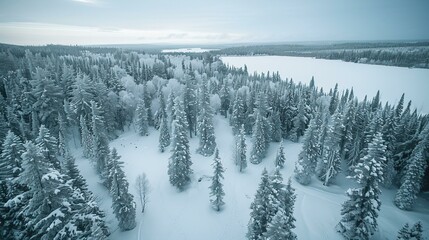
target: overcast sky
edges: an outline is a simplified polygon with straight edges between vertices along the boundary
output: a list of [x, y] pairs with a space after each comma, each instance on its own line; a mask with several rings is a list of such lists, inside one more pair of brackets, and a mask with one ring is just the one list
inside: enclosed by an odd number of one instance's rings
[[350, 41], [373, 40], [414, 40], [429, 39], [429, 1], [425, 0], [278, 0], [129, 0], [0, 0], [0, 42], [25, 45], [56, 44], [117, 44], [152, 43], [197, 44], [303, 41]]

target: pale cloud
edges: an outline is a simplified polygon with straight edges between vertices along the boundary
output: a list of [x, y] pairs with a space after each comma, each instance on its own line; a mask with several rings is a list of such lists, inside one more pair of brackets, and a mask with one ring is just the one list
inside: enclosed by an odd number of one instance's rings
[[77, 44], [83, 45], [98, 44], [129, 44], [152, 43], [174, 43], [179, 44], [204, 43], [208, 44], [213, 43], [220, 43], [243, 42], [250, 38], [248, 35], [236, 33], [184, 31], [170, 29], [156, 30], [131, 29], [113, 28], [101, 28], [81, 26], [65, 25], [41, 23], [21, 22], [9, 22], [7, 23], [0, 23], [0, 41], [6, 43], [10, 43], [22, 45], [29, 45], [60, 44], [72, 45]]

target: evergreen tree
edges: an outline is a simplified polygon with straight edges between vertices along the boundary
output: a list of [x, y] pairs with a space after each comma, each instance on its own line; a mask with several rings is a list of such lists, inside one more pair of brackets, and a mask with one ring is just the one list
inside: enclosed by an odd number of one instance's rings
[[414, 224], [412, 228], [410, 230], [410, 239], [417, 240], [422, 240], [424, 239], [422, 235], [423, 231], [421, 222], [419, 220], [418, 222]]
[[301, 96], [299, 100], [298, 109], [298, 113], [293, 119], [293, 127], [291, 131], [290, 136], [291, 141], [296, 142], [298, 142], [300, 136], [303, 136], [309, 120], [306, 116], [306, 111], [308, 107], [306, 104], [305, 97]]
[[338, 84], [336, 84], [334, 90], [333, 94], [331, 95], [331, 99], [329, 107], [329, 111], [331, 115], [333, 115], [337, 108], [339, 100], [338, 97]]
[[340, 170], [340, 166], [341, 160], [339, 153], [340, 148], [339, 145], [341, 138], [342, 128], [341, 113], [337, 110], [332, 117], [331, 122], [329, 125], [327, 133], [326, 138], [323, 144], [322, 155], [317, 164], [317, 169], [316, 169], [319, 179], [322, 180], [324, 185], [327, 186], [336, 176]]
[[170, 183], [175, 186], [180, 190], [184, 190], [186, 186], [191, 180], [190, 176], [192, 173], [191, 167], [192, 163], [190, 158], [189, 145], [189, 141], [187, 137], [187, 131], [188, 127], [183, 105], [183, 101], [178, 98], [177, 97], [175, 105], [175, 110], [176, 118], [173, 123], [172, 148], [172, 155], [169, 162], [168, 168], [168, 172]]
[[400, 230], [398, 233], [398, 235], [396, 239], [397, 240], [409, 240], [411, 239], [410, 232], [409, 224], [407, 222]]
[[225, 116], [226, 119], [227, 117], [228, 109], [230, 105], [231, 100], [230, 99], [230, 94], [228, 84], [228, 80], [224, 78], [224, 82], [220, 91], [221, 106], [221, 110], [220, 111], [221, 115]]
[[167, 124], [167, 120], [165, 116], [164, 115], [161, 119], [160, 131], [159, 142], [159, 148], [160, 152], [164, 152], [166, 147], [170, 145], [170, 133]]
[[272, 115], [270, 116], [271, 122], [270, 120], [271, 130], [271, 140], [275, 142], [280, 142], [282, 139], [282, 135], [281, 124], [280, 115], [278, 111], [274, 111]]
[[251, 208], [250, 219], [248, 225], [248, 231], [246, 235], [248, 239], [256, 240], [262, 238], [264, 233], [267, 231], [268, 223], [270, 223], [273, 217], [273, 208], [272, 204], [277, 203], [275, 198], [272, 193], [273, 193], [271, 181], [265, 168], [262, 173], [262, 178], [255, 196], [255, 198], [250, 207]]
[[22, 162], [21, 155], [24, 151], [23, 145], [21, 141], [12, 131], [8, 131], [2, 146], [2, 151], [0, 157], [0, 181], [5, 181], [12, 178], [16, 178], [22, 170], [21, 164]]
[[297, 163], [296, 163], [294, 172], [295, 174], [295, 178], [300, 184], [307, 185], [311, 182], [311, 176], [314, 174], [318, 158], [319, 158], [320, 147], [319, 142], [319, 134], [321, 122], [322, 121], [320, 112], [315, 116], [317, 117], [311, 120], [308, 128], [305, 133], [303, 143], [303, 149], [299, 154]]
[[94, 101], [91, 102], [92, 114], [92, 128], [93, 144], [92, 142], [93, 149], [93, 153], [92, 155], [96, 162], [97, 171], [103, 175], [106, 175], [106, 166], [109, 155], [108, 139], [107, 134], [105, 128], [105, 124], [101, 109], [97, 105]]
[[184, 103], [187, 121], [188, 121], [189, 135], [191, 139], [196, 133], [198, 125], [197, 120], [197, 102], [196, 89], [195, 89], [197, 84], [194, 76], [190, 77], [187, 74], [185, 77], [186, 85], [184, 95]]
[[113, 179], [112, 180], [110, 191], [112, 196], [112, 205], [113, 211], [115, 215], [119, 222], [119, 227], [122, 231], [126, 231], [135, 228], [136, 224], [135, 218], [136, 212], [136, 208], [135, 203], [133, 200], [133, 196], [129, 193], [128, 189], [129, 185], [126, 179], [125, 174], [122, 168], [122, 162], [117, 158], [111, 158], [111, 168], [109, 171], [109, 179]]
[[208, 89], [207, 84], [207, 80], [204, 79], [201, 88], [201, 93], [199, 105], [200, 108], [197, 125], [199, 136], [199, 146], [197, 152], [204, 156], [210, 156], [214, 153], [216, 146], [214, 131], [213, 122], [213, 113], [212, 109], [210, 105], [210, 101]]
[[148, 126], [149, 126], [147, 109], [146, 109], [144, 101], [140, 100], [138, 104], [136, 110], [136, 125], [138, 133], [142, 136], [147, 136], [149, 135]]
[[275, 161], [275, 166], [281, 168], [283, 168], [286, 160], [284, 153], [283, 141], [281, 141], [279, 147], [279, 149], [278, 149]]
[[246, 153], [247, 146], [246, 143], [245, 133], [244, 126], [243, 124], [238, 134], [235, 139], [235, 158], [234, 156], [235, 163], [238, 167], [239, 165], [239, 171], [242, 173], [247, 166]]
[[93, 140], [92, 135], [89, 130], [87, 126], [86, 122], [83, 116], [81, 116], [80, 119], [81, 135], [81, 139], [83, 151], [83, 155], [85, 158], [89, 158], [92, 157], [93, 151]]
[[282, 208], [279, 208], [279, 209], [276, 214], [268, 225], [267, 231], [264, 235], [264, 239], [269, 240], [289, 239], [292, 240], [297, 239], [297, 236], [291, 231], [291, 227], [289, 226], [288, 225], [289, 221], [289, 217], [287, 216]]
[[38, 147], [43, 155], [43, 156], [55, 169], [60, 170], [60, 163], [57, 157], [58, 150], [57, 145], [57, 141], [54, 137], [50, 135], [50, 131], [43, 125], [41, 125], [39, 129], [39, 133], [38, 136], [35, 140], [35, 142]]
[[429, 142], [429, 123], [427, 123], [424, 129], [419, 136], [420, 141], [417, 145], [412, 152], [410, 159], [408, 160], [404, 176], [402, 182], [401, 186], [396, 194], [394, 202], [397, 207], [401, 209], [408, 210], [412, 208], [417, 198], [417, 194], [420, 192], [425, 171], [428, 165], [427, 160], [428, 156]]
[[71, 181], [70, 183], [71, 187], [78, 189], [84, 194], [88, 192], [88, 188], [85, 179], [81, 176], [79, 171], [75, 163], [75, 160], [73, 156], [68, 152], [67, 151], [65, 158], [65, 162], [64, 166], [65, 170], [65, 174], [69, 177]]
[[61, 114], [58, 114], [59, 131], [58, 132], [58, 154], [63, 157], [64, 157], [67, 151], [67, 142], [66, 144], [67, 139], [67, 135], [66, 124]]
[[261, 114], [258, 108], [257, 110], [256, 108], [255, 113], [256, 119], [253, 131], [253, 137], [252, 135], [253, 143], [253, 144], [251, 152], [250, 162], [254, 164], [259, 164], [265, 156], [268, 146], [268, 141], [266, 138], [266, 130], [264, 122], [264, 118]]
[[377, 222], [378, 212], [380, 209], [381, 203], [379, 199], [380, 191], [378, 186], [383, 180], [383, 170], [382, 163], [384, 160], [384, 153], [386, 148], [383, 142], [382, 135], [381, 133], [377, 133], [368, 147], [368, 152], [357, 165], [355, 169], [355, 173], [354, 177], [360, 185], [358, 188], [350, 189], [346, 192], [349, 198], [342, 206], [341, 215], [343, 216], [340, 222], [337, 226], [337, 231], [341, 233], [346, 239], [369, 239], [371, 235], [373, 235], [378, 226]]
[[212, 178], [212, 183], [210, 186], [210, 197], [211, 197], [210, 201], [213, 207], [216, 211], [220, 211], [222, 206], [226, 203], [223, 202], [223, 197], [225, 194], [223, 190], [223, 185], [221, 181], [224, 177], [223, 176], [224, 170], [221, 161], [219, 157], [219, 153], [218, 149], [216, 149], [215, 154], [214, 161], [212, 165], [214, 169], [214, 174]]
[[244, 123], [245, 125], [246, 113], [246, 90], [243, 88], [241, 88], [237, 90], [233, 104], [232, 110], [231, 119], [230, 118], [232, 128], [235, 135], [239, 133], [240, 128]]
[[285, 186], [281, 183], [282, 181], [281, 175], [278, 168], [277, 168], [272, 179], [272, 182], [274, 193], [278, 193], [276, 197], [278, 205], [275, 215], [269, 223], [267, 228], [267, 232], [264, 233], [264, 239], [297, 239], [297, 235], [291, 231], [295, 228], [295, 219], [293, 215], [294, 205], [296, 197], [294, 188], [292, 188], [290, 178], [288, 181], [287, 185]]

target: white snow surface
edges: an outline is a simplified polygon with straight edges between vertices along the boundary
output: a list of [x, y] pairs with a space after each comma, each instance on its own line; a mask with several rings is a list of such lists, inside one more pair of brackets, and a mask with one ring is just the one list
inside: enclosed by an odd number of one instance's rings
[[378, 90], [380, 90], [380, 98], [383, 102], [388, 101], [392, 104], [396, 104], [401, 97], [402, 93], [405, 93], [406, 106], [408, 100], [412, 100], [413, 106], [423, 113], [429, 113], [429, 69], [410, 68], [389, 66], [375, 65], [346, 62], [339, 60], [330, 60], [301, 57], [277, 56], [225, 56], [220, 59], [226, 64], [237, 67], [243, 67], [246, 65], [250, 74], [256, 71], [259, 73], [275, 72], [279, 72], [282, 79], [292, 79], [296, 82], [300, 82], [308, 84], [313, 76], [317, 87], [322, 87], [326, 93], [338, 83], [338, 88], [342, 90], [353, 87], [355, 95], [362, 101], [367, 94], [370, 100], [375, 96]]
[[[137, 205], [137, 228], [123, 233], [119, 229], [111, 208], [111, 198], [99, 178], [89, 160], [82, 157], [80, 148], [75, 149], [76, 162], [82, 174], [88, 182], [89, 188], [98, 198], [100, 206], [107, 214], [107, 222], [112, 234], [109, 238], [113, 240], [135, 239], [154, 240], [158, 239], [191, 240], [234, 240], [245, 239], [250, 213], [250, 205], [253, 201], [264, 167], [272, 174], [278, 143], [271, 143], [267, 156], [259, 166], [249, 163], [244, 173], [240, 173], [232, 158], [234, 139], [227, 120], [218, 114], [214, 119], [217, 144], [225, 171], [224, 175], [225, 207], [220, 213], [215, 211], [210, 207], [209, 196], [210, 177], [213, 173], [212, 165], [213, 157], [204, 157], [196, 153], [199, 139], [195, 137], [190, 140], [193, 175], [191, 185], [181, 193], [170, 184], [167, 172], [168, 159], [171, 155], [169, 146], [163, 154], [158, 151], [158, 131], [150, 129], [150, 136], [140, 136], [131, 128], [110, 143], [110, 147], [115, 147], [124, 163], [124, 170], [130, 185], [130, 190]], [[302, 186], [293, 179], [294, 164], [303, 144], [284, 141], [286, 161], [285, 168], [281, 170], [285, 184], [288, 178], [292, 178], [292, 185], [296, 190], [297, 196], [294, 213], [296, 220], [295, 232], [299, 239], [343, 239], [334, 228], [341, 218], [340, 213], [341, 205], [347, 198], [345, 192], [354, 185], [354, 179], [347, 179], [341, 173], [336, 184], [326, 187], [313, 177], [312, 182], [309, 186]], [[373, 239], [395, 239], [398, 231], [407, 222], [413, 224], [419, 220], [423, 222], [424, 234], [429, 235], [429, 210], [427, 201], [419, 198], [413, 211], [401, 211], [393, 205], [393, 199], [396, 189], [392, 190], [382, 189], [382, 208], [378, 219], [379, 230]], [[143, 172], [146, 173], [151, 187], [145, 213], [141, 214], [141, 208], [134, 185], [136, 177]], [[248, 150], [251, 149], [250, 139], [247, 140]]]

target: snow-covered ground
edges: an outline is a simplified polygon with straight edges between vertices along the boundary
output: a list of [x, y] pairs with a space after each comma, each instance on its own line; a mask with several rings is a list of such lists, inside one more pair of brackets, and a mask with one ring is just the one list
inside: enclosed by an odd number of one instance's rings
[[340, 89], [353, 88], [355, 94], [361, 101], [366, 94], [371, 98], [376, 95], [378, 89], [381, 93], [381, 99], [383, 102], [388, 101], [392, 104], [396, 104], [399, 100], [402, 94], [405, 93], [405, 100], [413, 100], [413, 106], [423, 113], [429, 113], [429, 69], [415, 69], [400, 67], [362, 64], [340, 61], [342, 60], [330, 60], [300, 57], [276, 56], [242, 56], [234, 57], [226, 56], [221, 58], [224, 63], [237, 67], [243, 67], [246, 63], [249, 73], [253, 73], [254, 71], [267, 73], [267, 71], [274, 72], [279, 71], [282, 78], [291, 78], [296, 82], [309, 83], [312, 77], [315, 77], [316, 86], [321, 87], [326, 91], [334, 87], [337, 82]]
[[165, 53], [199, 53], [211, 51], [217, 50], [219, 49], [213, 49], [195, 48], [181, 48], [177, 49], [165, 49], [160, 52]]
[[[134, 130], [130, 129], [111, 142], [110, 146], [116, 148], [122, 157], [125, 172], [130, 185], [130, 190], [138, 204], [137, 227], [131, 231], [123, 232], [117, 229], [117, 222], [112, 213], [111, 206], [111, 200], [106, 189], [99, 183], [99, 179], [90, 163], [90, 160], [82, 158], [79, 149], [75, 149], [76, 161], [82, 174], [87, 180], [90, 188], [99, 198], [102, 209], [106, 211], [108, 224], [112, 232], [111, 239], [115, 240], [136, 239], [153, 240], [158, 239], [220, 240], [234, 240], [245, 239], [251, 204], [258, 186], [263, 168], [271, 172], [274, 168], [274, 160], [278, 145], [272, 143], [267, 156], [261, 164], [255, 165], [249, 163], [245, 173], [240, 173], [232, 161], [233, 138], [232, 131], [226, 119], [220, 116], [215, 116], [214, 121], [217, 143], [223, 164], [226, 169], [224, 182], [225, 198], [225, 207], [223, 211], [217, 212], [211, 209], [209, 202], [209, 191], [212, 157], [203, 157], [195, 152], [198, 145], [198, 139], [194, 137], [190, 141], [194, 174], [190, 187], [181, 193], [169, 183], [167, 172], [168, 159], [170, 155], [169, 147], [165, 153], [158, 152], [158, 131], [151, 129], [150, 136], [141, 137]], [[341, 204], [346, 200], [345, 191], [353, 184], [353, 180], [345, 179], [344, 175], [340, 175], [337, 180], [339, 184], [325, 187], [315, 178], [310, 186], [300, 186], [292, 177], [292, 185], [296, 188], [297, 198], [295, 206], [296, 227], [295, 231], [299, 239], [341, 239], [340, 235], [335, 232], [334, 228], [340, 219]], [[426, 200], [418, 199], [415, 209], [411, 211], [402, 211], [395, 207], [392, 201], [395, 191], [382, 189], [382, 207], [379, 219], [379, 230], [373, 239], [394, 239], [401, 226], [407, 222], [413, 224], [419, 220], [423, 222], [424, 234], [429, 235], [429, 204]], [[151, 190], [145, 214], [140, 213], [141, 209], [134, 186], [135, 179], [142, 172], [146, 173], [151, 186]], [[298, 154], [301, 149], [301, 144], [285, 141], [286, 164], [282, 172], [285, 181], [292, 176], [295, 162]], [[248, 138], [248, 151], [252, 146]]]

